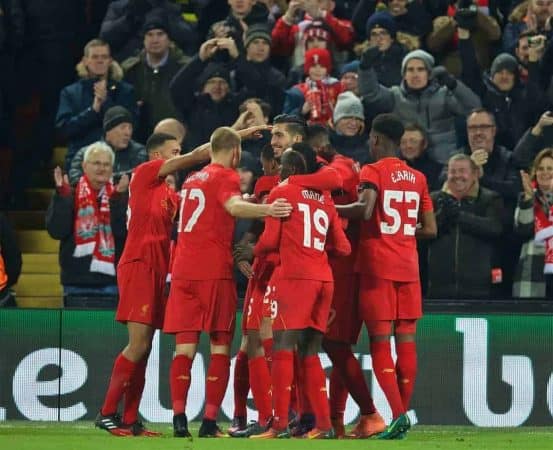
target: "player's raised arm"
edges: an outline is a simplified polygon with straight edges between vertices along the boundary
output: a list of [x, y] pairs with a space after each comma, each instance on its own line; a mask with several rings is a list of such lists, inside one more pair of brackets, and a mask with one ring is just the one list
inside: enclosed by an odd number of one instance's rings
[[170, 159], [166, 160], [159, 170], [158, 175], [161, 179], [166, 176], [179, 170], [183, 170], [208, 161], [210, 157], [209, 153], [210, 143], [206, 143], [196, 148], [192, 151], [183, 155], [176, 156]]

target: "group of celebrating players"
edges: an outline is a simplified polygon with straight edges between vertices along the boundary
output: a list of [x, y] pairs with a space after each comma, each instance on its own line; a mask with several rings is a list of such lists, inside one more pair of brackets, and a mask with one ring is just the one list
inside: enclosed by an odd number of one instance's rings
[[[425, 177], [395, 156], [404, 125], [393, 114], [381, 114], [373, 120], [369, 143], [376, 163], [365, 165], [360, 171], [353, 161], [330, 148], [325, 128], [312, 128], [306, 145], [306, 126], [297, 116], [278, 115], [271, 126], [252, 127], [238, 132], [226, 127], [216, 129], [209, 143], [178, 157], [179, 145], [172, 135], [153, 133], [146, 145], [151, 160], [135, 168], [129, 187], [128, 237], [117, 271], [120, 298], [116, 319], [128, 326], [129, 343], [116, 358], [103, 406], [95, 421], [96, 426], [118, 436], [159, 436], [137, 420], [147, 361], [156, 328], [175, 335], [175, 355], [169, 372], [175, 437], [191, 437], [185, 412], [192, 367], [201, 332], [209, 332], [211, 357], [205, 383], [206, 401], [199, 437], [243, 437], [267, 439], [293, 436], [314, 439], [331, 437], [401, 439], [411, 426], [407, 414], [417, 372], [415, 337], [416, 321], [422, 314], [416, 240], [436, 235], [436, 223]], [[240, 269], [249, 276], [242, 323], [243, 336], [235, 367], [235, 411], [232, 425], [225, 434], [215, 422], [229, 381], [231, 344], [235, 326], [237, 298], [233, 274], [234, 261], [232, 248], [235, 218], [256, 219], [257, 226], [241, 240], [240, 248], [253, 248], [253, 263], [238, 257]], [[256, 182], [254, 200], [242, 198], [237, 168], [241, 157], [241, 139], [252, 137], [270, 128], [274, 173], [267, 173]], [[367, 327], [374, 373], [392, 409], [393, 421], [387, 426], [374, 405], [360, 366], [350, 347], [356, 343], [363, 323]], [[178, 198], [165, 183], [166, 175], [201, 164], [210, 158], [210, 163], [186, 178]], [[343, 417], [348, 392], [360, 407], [360, 422], [346, 434]], [[326, 390], [326, 376], [318, 356], [321, 346], [331, 358], [330, 401]], [[246, 423], [246, 402], [250, 387], [259, 419]], [[178, 216], [178, 235], [171, 266], [169, 254], [173, 217]], [[168, 300], [164, 296], [166, 275], [171, 268], [171, 284]], [[390, 337], [394, 335], [397, 360], [392, 359]], [[123, 400], [123, 415], [118, 415], [118, 405]]]

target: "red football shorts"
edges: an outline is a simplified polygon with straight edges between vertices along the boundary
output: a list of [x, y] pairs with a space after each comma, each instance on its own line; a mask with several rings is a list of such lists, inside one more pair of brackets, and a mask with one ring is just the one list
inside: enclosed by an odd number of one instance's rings
[[165, 288], [166, 282], [166, 275], [157, 274], [150, 266], [138, 260], [117, 266], [117, 280], [119, 292], [119, 301], [116, 316], [116, 320], [123, 323], [132, 322], [136, 322], [146, 324], [158, 329], [163, 328], [163, 324], [166, 304]]
[[267, 279], [261, 279], [252, 278], [249, 281], [244, 301], [243, 315], [242, 320], [242, 331], [251, 330], [259, 330], [260, 328], [263, 317], [263, 300], [266, 292], [268, 281]]
[[325, 332], [327, 325], [333, 292], [333, 282], [326, 282], [314, 280], [279, 279], [277, 286], [270, 286], [270, 302], [273, 321], [273, 330], [293, 330], [311, 328]]
[[420, 281], [404, 282], [389, 280], [371, 276], [360, 275], [359, 298], [359, 314], [361, 319], [364, 322], [379, 320], [416, 319], [422, 317], [422, 301]]
[[358, 299], [359, 277], [357, 274], [343, 274], [341, 275], [336, 275], [334, 281], [334, 290], [325, 337], [333, 341], [348, 343], [353, 345], [357, 343], [361, 328], [363, 323], [358, 314]]
[[234, 331], [237, 302], [237, 295], [234, 281], [230, 279], [214, 280], [191, 280], [173, 279], [166, 309], [164, 326], [163, 331], [167, 333], [175, 333], [189, 331], [204, 331], [209, 333], [216, 331]]

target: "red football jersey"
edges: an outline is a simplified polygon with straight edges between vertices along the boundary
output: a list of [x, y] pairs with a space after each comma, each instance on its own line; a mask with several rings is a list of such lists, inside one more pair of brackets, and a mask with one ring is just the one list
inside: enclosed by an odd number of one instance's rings
[[[358, 201], [359, 171], [359, 164], [352, 159], [337, 153], [329, 164], [329, 166], [335, 169], [343, 180], [343, 188], [331, 192], [333, 203], [343, 205], [352, 203]], [[345, 230], [352, 248], [351, 254], [346, 256], [339, 256], [329, 255], [329, 262], [335, 276], [339, 274], [350, 274], [354, 272], [356, 253], [359, 237], [359, 221], [341, 218], [342, 225]]]
[[266, 175], [259, 177], [255, 184], [254, 191], [254, 195], [258, 203], [263, 203], [270, 192], [274, 187], [278, 185], [279, 179], [279, 175], [273, 175], [269, 176]]
[[127, 212], [127, 224], [128, 232], [123, 253], [120, 260], [119, 265], [135, 260], [139, 260], [149, 265], [155, 271], [164, 276], [168, 273], [170, 240], [173, 220], [175, 216], [178, 199], [176, 193], [169, 188], [164, 179], [157, 176], [164, 160], [158, 159], [143, 163], [135, 168], [129, 186], [129, 200]]
[[178, 236], [172, 272], [172, 279], [198, 280], [221, 279], [231, 279], [233, 275], [232, 243], [235, 225], [235, 220], [226, 210], [224, 205], [233, 196], [240, 196], [240, 186], [238, 174], [235, 170], [213, 163], [188, 177], [181, 189], [181, 201], [179, 212]]
[[329, 266], [325, 249], [328, 235], [329, 245], [336, 253], [346, 254], [350, 252], [351, 248], [342, 228], [330, 195], [298, 186], [290, 185], [283, 185], [273, 189], [268, 199], [269, 203], [278, 198], [284, 198], [294, 207], [290, 216], [283, 220], [267, 217], [265, 221], [265, 228], [255, 248], [254, 253], [259, 254], [278, 249], [281, 262], [281, 277], [287, 279], [304, 279], [324, 281], [332, 281], [333, 277]]
[[415, 235], [416, 227], [421, 213], [433, 210], [432, 202], [429, 195], [425, 176], [420, 172], [411, 168], [404, 162], [397, 158], [383, 158], [376, 163], [364, 165], [360, 174], [360, 186], [377, 189], [377, 198], [371, 219], [362, 222], [358, 255], [356, 268], [358, 272], [369, 274], [382, 278], [397, 281], [415, 281], [419, 279], [418, 255]]

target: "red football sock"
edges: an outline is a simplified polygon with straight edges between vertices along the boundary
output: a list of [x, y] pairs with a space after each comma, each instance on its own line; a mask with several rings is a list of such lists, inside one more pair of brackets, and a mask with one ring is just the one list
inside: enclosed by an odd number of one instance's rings
[[386, 397], [392, 411], [393, 420], [405, 412], [398, 385], [395, 368], [391, 354], [390, 341], [382, 342], [370, 342], [370, 349], [374, 373], [379, 384]]
[[304, 386], [305, 383], [311, 381], [305, 379], [306, 375], [303, 370], [303, 363], [297, 352], [294, 352], [294, 382], [296, 387], [295, 391], [296, 395], [296, 408], [292, 408], [300, 414], [300, 417], [305, 414], [313, 414], [313, 406], [310, 399]]
[[138, 364], [128, 360], [121, 352], [115, 360], [105, 400], [101, 410], [102, 415], [110, 415], [116, 413], [119, 401], [120, 401], [128, 388], [135, 370]]
[[353, 353], [349, 344], [340, 343], [332, 341], [326, 340], [323, 343], [323, 347], [329, 356], [335, 369], [338, 370], [347, 389], [354, 400], [359, 406], [361, 415], [373, 414], [376, 410], [373, 400], [365, 380], [363, 372], [359, 363]]
[[173, 360], [170, 369], [170, 388], [174, 415], [185, 413], [186, 407], [187, 397], [191, 382], [191, 368], [194, 361], [185, 355], [177, 355]]
[[230, 372], [229, 368], [230, 364], [230, 359], [228, 355], [220, 354], [212, 354], [206, 379], [206, 403], [204, 415], [204, 419], [216, 420], [217, 416], [227, 388]]
[[263, 427], [273, 414], [272, 407], [271, 384], [271, 375], [266, 361], [264, 357], [257, 357], [249, 360], [249, 366], [252, 392], [255, 404], [258, 411], [258, 421]]
[[416, 344], [414, 341], [408, 342], [396, 342], [396, 351], [397, 355], [396, 368], [398, 384], [403, 404], [405, 409], [408, 410], [415, 383], [417, 371], [417, 361]]
[[339, 372], [336, 368], [333, 368], [330, 376], [329, 393], [330, 415], [331, 419], [339, 419], [343, 421], [343, 418], [346, 406], [348, 395], [348, 391]]
[[306, 393], [312, 406], [312, 412], [314, 412], [316, 420], [316, 427], [321, 430], [330, 430], [331, 428], [329, 404], [328, 399], [326, 385], [326, 376], [319, 359], [318, 355], [311, 355], [303, 358], [302, 362], [303, 376], [304, 382], [302, 388]]
[[269, 371], [270, 369], [270, 365], [272, 361], [272, 353], [273, 341], [272, 337], [267, 339], [263, 339], [262, 341], [262, 345], [264, 350], [265, 358], [266, 359], [268, 364], [269, 364]]
[[147, 363], [147, 359], [139, 362], [131, 380], [130, 385], [125, 394], [122, 422], [129, 425], [137, 421], [139, 407], [145, 383], [145, 374]]
[[239, 351], [235, 359], [234, 374], [234, 417], [247, 417], [247, 399], [250, 387], [248, 364], [248, 357], [246, 352]]
[[276, 430], [283, 430], [287, 428], [288, 424], [288, 409], [290, 405], [290, 393], [292, 388], [294, 364], [293, 363], [293, 352], [289, 350], [278, 350], [273, 353], [273, 360], [271, 372], [271, 377], [273, 389], [274, 411], [275, 415], [273, 425]]

